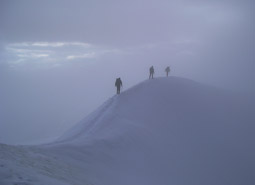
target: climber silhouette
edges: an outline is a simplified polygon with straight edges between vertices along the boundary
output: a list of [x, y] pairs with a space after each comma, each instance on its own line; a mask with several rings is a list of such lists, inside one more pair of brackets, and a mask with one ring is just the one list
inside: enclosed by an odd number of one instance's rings
[[149, 80], [151, 77], [153, 80], [154, 71], [154, 67], [152, 65], [149, 70], [150, 74], [149, 76]]
[[117, 78], [115, 84], [115, 85], [117, 88], [117, 94], [120, 94], [120, 89], [122, 85], [122, 83], [121, 78]]
[[170, 71], [170, 67], [168, 65], [166, 69], [165, 70], [167, 78]]

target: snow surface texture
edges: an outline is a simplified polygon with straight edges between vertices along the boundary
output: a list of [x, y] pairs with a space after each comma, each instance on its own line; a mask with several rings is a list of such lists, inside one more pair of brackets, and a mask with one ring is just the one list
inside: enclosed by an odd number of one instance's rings
[[255, 132], [254, 100], [189, 80], [177, 77], [159, 78], [143, 82], [117, 96], [112, 97], [97, 110], [79, 123], [55, 142], [47, 144], [34, 146], [18, 146], [0, 145], [0, 184], [7, 185], [63, 185], [69, 184], [74, 185], [255, 185], [255, 179]]

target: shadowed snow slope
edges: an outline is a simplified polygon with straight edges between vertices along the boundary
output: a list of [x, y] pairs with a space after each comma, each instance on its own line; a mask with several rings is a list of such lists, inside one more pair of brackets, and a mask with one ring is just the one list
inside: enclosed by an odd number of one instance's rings
[[112, 97], [97, 110], [79, 123], [55, 142], [49, 144], [37, 146], [14, 146], [0, 145], [0, 165], [4, 166], [6, 170], [0, 166], [0, 176], [2, 183], [9, 184], [13, 182], [21, 182], [29, 184], [47, 184], [112, 185], [244, 185], [255, 185], [254, 172], [255, 159], [254, 134], [255, 129], [254, 122], [254, 100], [208, 86], [186, 79], [175, 77], [168, 78], [159, 78], [143, 82], [117, 96]]

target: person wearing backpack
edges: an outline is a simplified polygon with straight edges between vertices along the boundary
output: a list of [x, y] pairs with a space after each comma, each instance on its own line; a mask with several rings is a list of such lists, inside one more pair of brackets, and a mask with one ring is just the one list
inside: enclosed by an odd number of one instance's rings
[[170, 67], [168, 65], [166, 69], [165, 70], [167, 78], [170, 71]]
[[115, 85], [117, 89], [117, 94], [120, 94], [120, 89], [122, 85], [122, 83], [121, 78], [117, 78], [115, 82]]
[[153, 80], [154, 71], [154, 67], [152, 65], [149, 70], [150, 74], [149, 76], [149, 80], [151, 77]]

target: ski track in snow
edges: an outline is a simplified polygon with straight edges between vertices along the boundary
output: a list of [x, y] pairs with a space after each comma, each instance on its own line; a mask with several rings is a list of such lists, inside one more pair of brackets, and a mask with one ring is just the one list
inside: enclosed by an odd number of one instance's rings
[[[67, 136], [68, 138], [63, 140], [59, 139], [61, 141], [57, 141], [54, 143], [60, 143], [69, 142], [71, 141], [80, 135], [84, 134], [88, 134], [94, 130], [97, 126], [97, 122], [106, 114], [108, 109], [114, 104], [114, 101], [116, 101], [116, 94], [115, 96], [111, 98], [102, 105], [98, 110], [94, 112], [87, 118], [81, 121], [77, 126], [77, 128], [78, 126], [80, 131], [76, 130], [76, 128], [71, 129], [69, 133], [78, 132], [69, 137]], [[86, 125], [84, 125], [84, 121], [85, 122], [89, 123]], [[70, 133], [69, 135], [71, 135]]]

